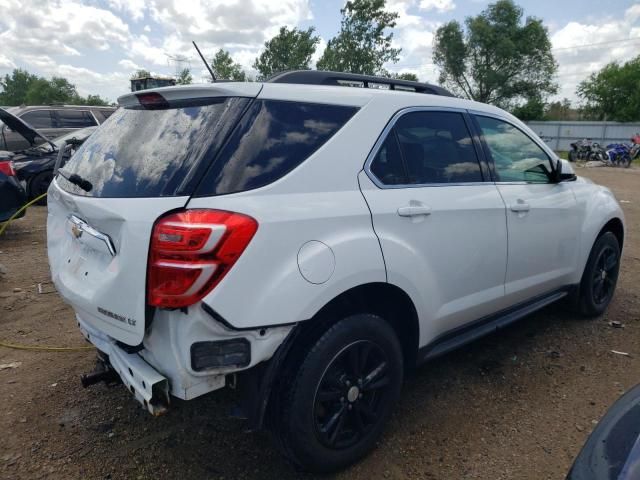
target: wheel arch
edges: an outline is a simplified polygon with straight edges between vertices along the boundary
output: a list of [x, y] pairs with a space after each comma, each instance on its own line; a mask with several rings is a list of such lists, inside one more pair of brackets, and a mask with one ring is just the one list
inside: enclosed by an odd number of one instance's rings
[[614, 217], [607, 222], [600, 230], [594, 241], [594, 244], [600, 236], [602, 236], [604, 233], [609, 232], [613, 233], [616, 237], [618, 241], [621, 250], [622, 250], [624, 241], [624, 226], [622, 221], [619, 217]]
[[353, 287], [341, 293], [328, 302], [310, 319], [299, 323], [268, 362], [241, 373], [247, 377], [246, 381], [258, 388], [249, 394], [252, 404], [248, 409], [251, 428], [257, 429], [278, 419], [268, 412], [279, 411], [279, 386], [293, 375], [299, 358], [325, 331], [342, 318], [349, 315], [359, 313], [369, 313], [378, 315], [390, 324], [398, 336], [402, 349], [405, 369], [412, 369], [416, 364], [417, 360], [419, 336], [419, 322], [416, 308], [408, 294], [396, 285], [382, 282], [372, 282]]

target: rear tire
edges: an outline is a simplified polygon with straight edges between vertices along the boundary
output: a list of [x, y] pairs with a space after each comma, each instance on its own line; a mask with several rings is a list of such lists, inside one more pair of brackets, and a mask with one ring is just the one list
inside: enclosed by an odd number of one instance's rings
[[298, 363], [290, 381], [283, 382], [277, 403], [279, 407], [275, 414], [272, 430], [284, 455], [299, 468], [315, 472], [330, 472], [349, 466], [369, 453], [381, 435], [400, 393], [403, 376], [403, 359], [401, 346], [392, 327], [379, 316], [368, 314], [357, 314], [346, 317], [332, 326], [296, 359], [289, 360]]
[[577, 158], [577, 154], [576, 151], [572, 150], [568, 152], [568, 160], [571, 162], [576, 162]]
[[578, 303], [578, 310], [584, 315], [590, 317], [600, 316], [605, 311], [614, 295], [619, 272], [620, 260], [620, 247], [616, 236], [610, 232], [605, 232], [596, 241], [589, 256], [579, 288]]

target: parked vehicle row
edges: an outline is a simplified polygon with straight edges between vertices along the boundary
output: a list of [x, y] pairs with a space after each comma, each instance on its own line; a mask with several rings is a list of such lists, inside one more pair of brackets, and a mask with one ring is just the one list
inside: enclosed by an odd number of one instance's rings
[[[624, 216], [611, 190], [581, 179], [523, 123], [499, 108], [456, 98], [437, 86], [377, 77], [310, 71], [284, 73], [264, 83], [214, 83], [131, 93], [118, 99], [120, 107], [78, 150], [50, 184], [47, 227], [49, 264], [58, 293], [74, 308], [81, 333], [99, 350], [96, 370], [84, 378], [86, 385], [118, 376], [141, 405], [154, 415], [167, 411], [174, 396], [186, 401], [230, 385], [237, 387], [250, 427], [271, 429], [283, 454], [297, 466], [316, 471], [339, 470], [367, 454], [378, 440], [398, 398], [405, 371], [563, 298], [585, 316], [601, 315], [614, 295], [624, 238]], [[357, 81], [364, 89], [338, 86]]]
[[[46, 106], [34, 106], [10, 107], [5, 110], [21, 119], [25, 123], [42, 134], [43, 138], [47, 138], [52, 140], [75, 131], [89, 127], [95, 127], [101, 124], [115, 111], [115, 107], [80, 106], [72, 105], [50, 105]], [[7, 125], [0, 124], [0, 150], [9, 151], [20, 151], [34, 146], [19, 133], [14, 131]], [[45, 143], [39, 138], [40, 143]]]
[[[29, 200], [35, 199], [46, 192], [53, 177], [54, 166], [60, 150], [69, 143], [73, 143], [73, 148], [65, 153], [67, 159], [75, 150], [97, 127], [90, 127], [82, 129], [75, 129], [53, 141], [48, 138], [41, 132], [33, 128], [18, 117], [6, 110], [0, 109], [0, 121], [6, 127], [10, 129], [14, 139], [21, 139], [13, 143], [21, 145], [27, 144], [27, 148], [14, 151], [0, 151], [0, 160], [11, 161], [16, 178], [21, 182]], [[37, 203], [46, 204], [46, 197]]]
[[599, 161], [610, 166], [628, 168], [633, 160], [640, 156], [640, 134], [637, 134], [631, 138], [631, 144], [625, 143], [614, 143], [607, 145], [605, 150], [600, 144], [589, 139], [585, 139], [571, 143], [571, 149], [568, 155], [569, 160], [573, 162], [578, 161]]

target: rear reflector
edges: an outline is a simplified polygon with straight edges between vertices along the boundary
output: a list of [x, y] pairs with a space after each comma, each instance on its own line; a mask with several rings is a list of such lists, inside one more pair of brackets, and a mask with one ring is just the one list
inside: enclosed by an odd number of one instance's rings
[[257, 230], [258, 224], [253, 218], [238, 213], [216, 210], [195, 209], [171, 214], [161, 218], [156, 222], [152, 235], [148, 265], [148, 305], [166, 308], [179, 308], [191, 305], [200, 300], [218, 284], [241, 255]]
[[251, 361], [251, 351], [249, 341], [245, 338], [238, 338], [220, 341], [207, 341], [194, 343], [191, 347], [191, 362], [193, 371], [201, 371], [214, 368], [229, 367], [235, 367], [239, 368], [248, 366]]
[[7, 176], [16, 176], [15, 171], [13, 166], [13, 162], [9, 161], [3, 161], [1, 162], [0, 163], [0, 173], [2, 173], [6, 175]]

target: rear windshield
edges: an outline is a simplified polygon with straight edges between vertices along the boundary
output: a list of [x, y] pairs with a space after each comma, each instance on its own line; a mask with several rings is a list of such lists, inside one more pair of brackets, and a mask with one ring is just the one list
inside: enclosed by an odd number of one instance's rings
[[86, 141], [63, 168], [63, 175], [77, 174], [92, 184], [92, 189], [87, 193], [58, 174], [57, 181], [62, 188], [74, 194], [96, 197], [155, 197], [188, 195], [192, 192], [211, 160], [250, 102], [250, 98], [233, 98], [200, 99], [197, 104], [174, 108], [148, 110], [121, 108], [114, 112]]

